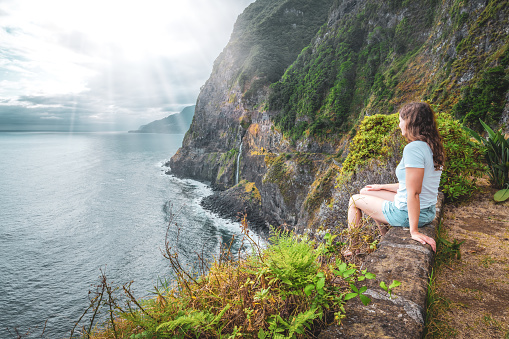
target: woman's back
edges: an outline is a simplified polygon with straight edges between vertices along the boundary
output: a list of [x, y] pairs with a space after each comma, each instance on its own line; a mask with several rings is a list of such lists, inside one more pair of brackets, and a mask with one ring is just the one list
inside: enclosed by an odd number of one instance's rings
[[424, 168], [424, 174], [421, 192], [419, 196], [420, 200], [420, 208], [425, 208], [436, 204], [439, 184], [442, 171], [434, 169], [433, 154], [430, 147], [426, 142], [417, 140], [411, 142], [405, 146], [402, 159], [396, 169], [396, 173], [399, 183], [399, 188], [394, 200], [396, 207], [402, 210], [407, 210], [407, 197], [405, 168], [409, 167], [414, 168]]

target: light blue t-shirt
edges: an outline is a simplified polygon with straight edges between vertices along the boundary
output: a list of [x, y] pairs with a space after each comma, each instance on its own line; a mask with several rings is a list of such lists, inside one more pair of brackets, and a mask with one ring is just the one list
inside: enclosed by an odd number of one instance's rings
[[399, 164], [396, 169], [396, 174], [399, 184], [399, 188], [394, 199], [395, 205], [399, 210], [407, 210], [407, 200], [406, 177], [405, 167], [418, 168], [424, 168], [424, 175], [421, 193], [419, 194], [420, 202], [420, 208], [423, 209], [432, 205], [435, 205], [437, 201], [438, 189], [440, 183], [440, 179], [442, 171], [434, 169], [433, 156], [432, 150], [426, 142], [422, 141], [414, 141], [406, 145], [403, 151], [403, 156]]

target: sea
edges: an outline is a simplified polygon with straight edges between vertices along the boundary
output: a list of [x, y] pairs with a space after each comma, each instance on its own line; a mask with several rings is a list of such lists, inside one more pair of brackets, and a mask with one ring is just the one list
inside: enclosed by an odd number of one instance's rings
[[89, 291], [94, 291], [103, 272], [113, 287], [131, 282], [134, 295], [139, 298], [152, 296], [154, 289], [175, 280], [169, 261], [163, 255], [166, 233], [173, 249], [178, 251], [180, 260], [189, 268], [199, 262], [197, 254], [209, 261], [218, 258], [221, 247], [233, 240], [233, 249], [247, 248], [241, 240], [241, 231], [239, 222], [223, 219], [203, 209], [199, 203], [202, 198], [213, 193], [206, 183], [174, 177], [165, 172], [169, 170], [164, 165], [182, 144], [183, 135], [129, 133], [121, 132], [72, 133], [36, 132], [0, 132], [0, 338], [68, 338], [74, 325], [89, 305]]

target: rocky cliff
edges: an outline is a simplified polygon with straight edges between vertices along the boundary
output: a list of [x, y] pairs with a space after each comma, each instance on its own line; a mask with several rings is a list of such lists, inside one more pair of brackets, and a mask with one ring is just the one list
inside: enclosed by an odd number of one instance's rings
[[[509, 1], [451, 0], [394, 0], [383, 2], [372, 0], [336, 0], [313, 2], [306, 0], [257, 0], [239, 16], [229, 43], [217, 59], [210, 77], [202, 89], [197, 101], [194, 119], [180, 149], [170, 160], [171, 170], [175, 175], [208, 181], [217, 189], [227, 190], [238, 184], [235, 195], [244, 191], [246, 199], [239, 199], [239, 210], [255, 191], [259, 199], [256, 203], [264, 219], [274, 225], [286, 224], [301, 231], [329, 224], [331, 206], [338, 191], [336, 180], [344, 156], [348, 151], [348, 142], [361, 118], [377, 113], [395, 113], [403, 103], [413, 100], [427, 100], [452, 113], [465, 124], [477, 128], [479, 117], [495, 126], [508, 126], [509, 108]], [[385, 175], [367, 175], [368, 180], [387, 180]]]

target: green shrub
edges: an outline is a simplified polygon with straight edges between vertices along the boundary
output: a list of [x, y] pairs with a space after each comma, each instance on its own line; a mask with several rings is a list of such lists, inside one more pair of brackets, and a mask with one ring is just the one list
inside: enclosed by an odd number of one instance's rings
[[363, 166], [372, 159], [381, 159], [389, 156], [391, 151], [389, 144], [394, 142], [392, 136], [395, 136], [399, 129], [398, 126], [399, 121], [398, 114], [386, 115], [379, 114], [365, 117], [359, 126], [358, 132], [353, 139], [349, 147], [349, 153], [343, 164], [343, 171], [348, 172], [355, 171], [356, 167]]
[[268, 247], [264, 254], [266, 258], [263, 262], [258, 262], [253, 264], [254, 266], [259, 265], [259, 269], [267, 272], [267, 276], [283, 283], [280, 287], [283, 291], [287, 290], [291, 291], [297, 289], [303, 288], [312, 282], [318, 271], [319, 267], [317, 260], [319, 254], [310, 241], [296, 241], [295, 237], [290, 233], [282, 231], [276, 231], [271, 239], [273, 243], [272, 246]]
[[476, 179], [481, 177], [485, 169], [481, 162], [482, 155], [479, 147], [470, 143], [469, 135], [463, 129], [461, 123], [453, 118], [450, 114], [444, 113], [438, 113], [437, 118], [438, 128], [441, 134], [446, 155], [446, 162], [442, 174], [440, 186], [443, 192], [449, 200], [455, 200], [461, 197], [470, 197], [476, 187]]

